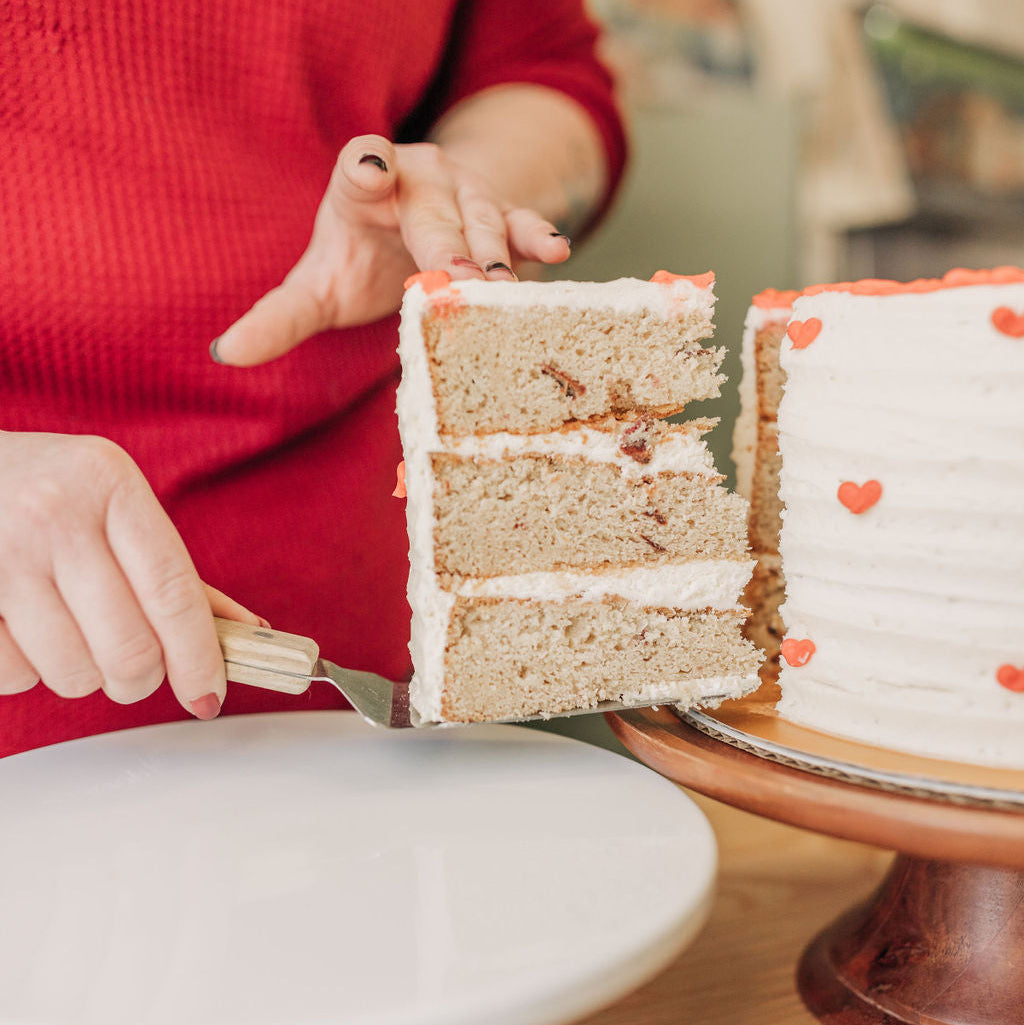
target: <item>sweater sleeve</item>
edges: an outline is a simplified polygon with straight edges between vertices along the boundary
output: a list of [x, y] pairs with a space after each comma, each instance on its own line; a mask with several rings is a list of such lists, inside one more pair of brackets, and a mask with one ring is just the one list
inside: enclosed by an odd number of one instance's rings
[[406, 124], [401, 134], [403, 142], [423, 137], [431, 124], [458, 102], [489, 87], [512, 83], [528, 83], [554, 88], [579, 104], [591, 119], [602, 140], [607, 159], [608, 183], [598, 213], [608, 205], [624, 171], [627, 146], [623, 119], [618, 108], [612, 76], [597, 56], [598, 27], [585, 13], [581, 0], [460, 0], [438, 76], [421, 107]]

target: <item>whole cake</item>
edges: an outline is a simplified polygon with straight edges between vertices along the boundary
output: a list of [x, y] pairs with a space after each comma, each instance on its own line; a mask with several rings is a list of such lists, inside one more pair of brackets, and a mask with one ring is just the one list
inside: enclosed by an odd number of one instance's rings
[[713, 276], [681, 277], [661, 272], [650, 282], [627, 279], [606, 283], [452, 281], [446, 273], [430, 272], [410, 278], [402, 310], [398, 412], [403, 443], [410, 546], [409, 600], [412, 609], [413, 707], [427, 721], [480, 721], [548, 716], [613, 700], [629, 704], [714, 702], [755, 688], [760, 655], [741, 633], [745, 612], [737, 602], [750, 574], [743, 499], [725, 490], [701, 436], [713, 422], [667, 423], [687, 402], [719, 394], [721, 351], [701, 345], [712, 333]]
[[1016, 267], [988, 271], [954, 271], [942, 278], [906, 283], [865, 281], [808, 288], [796, 299], [779, 355], [786, 382], [778, 416], [780, 494], [783, 504], [779, 550], [785, 581], [780, 714], [803, 724], [880, 746], [944, 759], [1024, 768], [1024, 275]]

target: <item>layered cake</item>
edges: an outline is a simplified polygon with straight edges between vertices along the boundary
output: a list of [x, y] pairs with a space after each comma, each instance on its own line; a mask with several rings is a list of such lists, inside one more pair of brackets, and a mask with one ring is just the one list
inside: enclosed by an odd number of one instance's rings
[[799, 723], [879, 746], [951, 760], [1024, 768], [1024, 275], [1016, 267], [984, 272], [954, 271], [942, 278], [908, 283], [869, 281], [812, 287], [796, 298], [779, 354], [786, 387], [778, 412], [779, 490], [784, 507], [779, 548], [785, 579], [780, 714]]
[[627, 279], [607, 283], [454, 281], [440, 271], [410, 278], [402, 310], [398, 410], [403, 445], [410, 545], [411, 651], [415, 670], [409, 697], [423, 720], [480, 721], [548, 716], [612, 701], [629, 704], [714, 702], [755, 688], [760, 655], [740, 633], [745, 614], [738, 601], [751, 572], [745, 528], [746, 502], [723, 487], [701, 436], [713, 425], [709, 420], [674, 425], [661, 418], [679, 413], [687, 402], [719, 394], [721, 351], [701, 344], [712, 334], [713, 278], [658, 274], [649, 282]]
[[755, 568], [743, 600], [750, 612], [745, 634], [766, 654], [760, 676], [766, 684], [778, 680], [779, 654], [783, 630], [779, 611], [785, 587], [779, 560], [779, 535], [781, 523], [781, 502], [779, 496], [779, 460], [777, 414], [784, 381], [778, 355], [798, 292], [769, 289], [754, 297], [746, 315], [741, 349], [740, 412], [735, 429], [732, 455], [736, 468], [736, 488], [749, 504], [748, 531]]

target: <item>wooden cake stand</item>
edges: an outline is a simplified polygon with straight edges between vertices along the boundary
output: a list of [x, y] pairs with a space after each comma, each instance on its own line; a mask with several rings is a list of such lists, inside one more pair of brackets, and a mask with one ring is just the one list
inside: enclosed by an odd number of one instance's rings
[[829, 1025], [1020, 1025], [1024, 1020], [1024, 772], [993, 770], [915, 758], [843, 741], [796, 726], [775, 716], [773, 694], [762, 692], [714, 711], [679, 714], [667, 708], [631, 710], [607, 716], [614, 733], [639, 759], [674, 781], [736, 807], [803, 828], [897, 851], [886, 880], [869, 900], [847, 912], [810, 942], [797, 969], [798, 990], [810, 1011]]

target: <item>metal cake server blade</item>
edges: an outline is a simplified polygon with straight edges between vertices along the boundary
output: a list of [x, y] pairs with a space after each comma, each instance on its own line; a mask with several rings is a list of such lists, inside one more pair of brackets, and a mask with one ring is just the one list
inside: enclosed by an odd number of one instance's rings
[[[228, 681], [296, 695], [304, 693], [313, 682], [326, 682], [335, 686], [361, 716], [370, 724], [393, 729], [443, 727], [472, 724], [423, 720], [410, 705], [408, 682], [394, 682], [373, 673], [342, 668], [319, 656], [319, 647], [314, 640], [302, 636], [217, 618], [215, 622], [223, 653]], [[498, 723], [517, 723], [623, 710], [673, 702], [645, 702], [634, 704], [606, 701], [590, 707], [537, 716], [489, 720]], [[706, 701], [718, 701], [718, 696], [702, 699]]]

